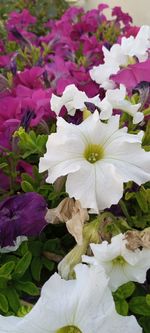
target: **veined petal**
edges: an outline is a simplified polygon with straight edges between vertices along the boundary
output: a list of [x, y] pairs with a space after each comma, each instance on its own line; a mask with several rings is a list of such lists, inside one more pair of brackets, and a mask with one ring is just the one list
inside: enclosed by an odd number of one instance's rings
[[116, 333], [116, 329], [120, 331], [121, 328], [122, 333], [126, 333], [126, 328], [129, 328], [128, 332], [141, 333], [141, 329], [134, 317], [122, 317], [116, 313], [115, 306], [111, 293], [108, 287], [108, 280], [103, 270], [98, 266], [89, 267], [86, 265], [81, 264], [76, 266], [75, 271], [76, 275], [76, 279], [68, 281], [61, 279], [59, 275], [56, 273], [48, 280], [42, 289], [41, 297], [31, 311], [24, 318], [6, 317], [0, 316], [0, 325], [1, 333], [5, 333], [9, 332], [14, 333], [55, 333], [62, 328], [68, 326], [72, 325], [79, 328], [82, 333], [95, 333], [103, 331], [103, 332]]
[[97, 205], [99, 210], [104, 210], [102, 209], [108, 208], [113, 204], [117, 204], [118, 202], [121, 198], [123, 194], [123, 184], [122, 177], [119, 176], [116, 172], [115, 168], [113, 164], [106, 163], [102, 161], [100, 161], [96, 163], [95, 168], [95, 177], [96, 197]]
[[83, 208], [88, 207], [92, 208], [98, 211], [95, 189], [95, 180], [96, 182], [95, 173], [95, 166], [85, 161], [81, 169], [76, 172], [68, 175], [66, 183], [66, 190], [70, 197], [74, 197], [80, 201], [82, 205]]

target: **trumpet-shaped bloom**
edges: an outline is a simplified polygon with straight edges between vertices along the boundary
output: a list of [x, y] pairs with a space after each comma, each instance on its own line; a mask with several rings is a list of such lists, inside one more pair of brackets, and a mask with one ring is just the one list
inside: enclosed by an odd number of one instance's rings
[[125, 99], [126, 95], [126, 89], [124, 85], [120, 85], [120, 89], [112, 89], [107, 90], [105, 98], [102, 101], [100, 106], [101, 110], [100, 119], [106, 120], [104, 119], [109, 119], [112, 114], [113, 110], [113, 108], [116, 109], [122, 110], [124, 111], [133, 117], [133, 123], [136, 124], [142, 121], [144, 117], [143, 113], [139, 112], [137, 112], [141, 105], [140, 103], [138, 104], [133, 105], [132, 103]]
[[5, 199], [0, 203], [0, 247], [12, 251], [13, 247], [19, 246], [19, 242], [23, 239], [17, 236], [35, 236], [40, 234], [40, 233], [46, 225], [45, 214], [46, 216], [46, 211], [47, 207], [46, 202], [42, 196], [35, 192], [28, 192], [28, 193], [17, 195], [12, 196]]
[[60, 112], [62, 107], [65, 106], [67, 110], [69, 115], [74, 116], [77, 109], [78, 109], [82, 110], [86, 108], [85, 103], [85, 102], [89, 102], [95, 104], [96, 106], [100, 106], [100, 100], [98, 95], [92, 98], [89, 98], [85, 93], [85, 92], [78, 90], [78, 88], [73, 84], [71, 84], [66, 87], [61, 97], [57, 96], [54, 94], [52, 94], [51, 103], [51, 109], [57, 114], [55, 115], [59, 115]]
[[107, 89], [114, 87], [113, 81], [109, 79], [112, 74], [116, 74], [120, 69], [122, 67], [127, 66], [132, 63], [136, 62], [135, 57], [139, 60], [139, 62], [145, 61], [148, 57], [148, 52], [147, 52], [150, 47], [150, 26], [142, 26], [138, 33], [136, 37], [130, 36], [129, 38], [123, 37], [120, 44], [114, 44], [109, 51], [106, 47], [103, 47], [104, 59], [104, 64], [98, 66], [94, 66], [90, 71], [91, 78], [98, 83], [103, 87]]
[[42, 172], [48, 170], [48, 175], [47, 182], [52, 183], [61, 176], [68, 175], [66, 183], [66, 190], [70, 196], [80, 201], [83, 208], [90, 208], [96, 211], [102, 210], [109, 207], [113, 204], [117, 204], [123, 194], [123, 183], [131, 180], [140, 185], [150, 179], [150, 153], [141, 148], [141, 143], [143, 132], [140, 132], [138, 135], [128, 134], [126, 127], [119, 129], [119, 116], [117, 115], [110, 118], [107, 124], [100, 121], [98, 112], [97, 111], [79, 125], [70, 124], [60, 117], [58, 117], [57, 126], [57, 133], [51, 134], [48, 139], [47, 144], [47, 151], [43, 158], [40, 159], [39, 170]]
[[92, 244], [90, 245], [94, 255], [94, 257], [83, 256], [83, 261], [95, 264], [99, 264], [103, 268], [105, 272], [108, 276], [110, 278], [109, 283], [110, 288], [114, 291], [120, 286], [125, 283], [129, 281], [133, 281], [138, 282], [143, 284], [146, 279], [146, 273], [150, 266], [150, 250], [145, 248], [141, 250], [137, 249], [134, 251], [129, 250], [126, 246], [127, 242], [123, 234], [118, 235], [113, 237], [110, 244], [106, 241], [104, 241], [100, 244]]
[[41, 297], [30, 313], [23, 318], [9, 317], [0, 316], [0, 332], [4, 333], [8, 332], [13, 333], [77, 333], [98, 333], [96, 332], [111, 333], [127, 333], [141, 333], [142, 329], [138, 324], [134, 316], [124, 317], [116, 313], [115, 306], [111, 293], [108, 287], [108, 281], [104, 273], [97, 267], [90, 267], [81, 264], [75, 267], [76, 276], [76, 280], [65, 281], [56, 273], [48, 280], [42, 289]]

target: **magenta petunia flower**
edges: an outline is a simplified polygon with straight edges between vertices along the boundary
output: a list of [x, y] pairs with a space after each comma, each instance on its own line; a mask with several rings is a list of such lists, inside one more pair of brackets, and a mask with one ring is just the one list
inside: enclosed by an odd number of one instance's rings
[[150, 82], [150, 59], [149, 59], [144, 62], [138, 63], [131, 65], [130, 65], [126, 68], [121, 69], [118, 73], [111, 76], [111, 78], [115, 83], [120, 84], [124, 84], [128, 90], [132, 90], [136, 85], [143, 81], [148, 82]]
[[117, 6], [113, 8], [112, 12], [112, 16], [116, 16], [116, 21], [118, 22], [122, 21], [125, 25], [130, 25], [128, 24], [132, 23], [132, 18], [128, 13], [124, 13], [121, 8], [122, 7]]
[[35, 24], [37, 19], [35, 18], [37, 17], [33, 17], [27, 9], [23, 9], [23, 11], [21, 12], [15, 12], [15, 11], [10, 13], [9, 18], [7, 22], [7, 28], [10, 29], [15, 26], [16, 26], [21, 29], [24, 28], [25, 28], [32, 24]]
[[26, 69], [22, 72], [17, 74], [16, 78], [15, 79], [15, 83], [16, 85], [21, 84], [29, 88], [34, 89], [42, 88], [44, 85], [42, 80], [41, 77], [44, 71], [44, 69], [40, 67], [34, 67], [30, 69]]

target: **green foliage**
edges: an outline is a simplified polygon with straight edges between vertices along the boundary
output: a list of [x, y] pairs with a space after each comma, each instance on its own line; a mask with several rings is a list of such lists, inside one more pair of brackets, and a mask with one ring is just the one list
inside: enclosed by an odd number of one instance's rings
[[22, 277], [28, 268], [31, 262], [32, 256], [30, 252], [28, 250], [21, 259], [19, 259], [14, 271], [13, 276], [14, 278], [19, 279]]
[[26, 305], [22, 305], [21, 303], [25, 296], [29, 295], [33, 297], [38, 297], [40, 292], [38, 283], [40, 282], [40, 286], [45, 282], [56, 269], [56, 265], [55, 258], [51, 260], [44, 256], [45, 251], [50, 251], [54, 254], [64, 254], [62, 249], [61, 242], [58, 238], [54, 238], [50, 240], [47, 240], [44, 234], [38, 238], [34, 238], [29, 241], [23, 242], [20, 247], [15, 253], [1, 254], [0, 275], [0, 314], [13, 314], [21, 316], [29, 311], [31, 307]]
[[21, 0], [13, 1], [15, 0], [10, 0], [4, 1], [6, 0], [1, 0], [0, 3], [0, 16], [4, 19], [6, 19], [8, 14], [13, 11], [20, 11], [24, 9], [24, 8], [29, 9], [32, 15], [37, 17], [36, 32], [42, 32], [41, 28], [42, 24], [52, 18], [57, 18], [61, 16], [64, 11], [67, 7], [66, 1], [62, 0], [33, 0], [27, 0], [25, 1]]
[[3, 313], [7, 313], [8, 311], [8, 301], [6, 297], [7, 296], [4, 296], [1, 292], [0, 294], [0, 309]]
[[144, 333], [149, 333], [150, 331], [150, 317], [140, 317], [139, 322], [139, 324], [143, 327], [144, 331]]
[[127, 222], [130, 228], [136, 228], [140, 230], [150, 226], [150, 183], [146, 183], [146, 184], [138, 188], [133, 182], [130, 182], [125, 185], [125, 193], [123, 199], [121, 199], [119, 203], [122, 211], [126, 218], [126, 222]]
[[138, 297], [134, 297], [130, 300], [129, 304], [130, 312], [131, 310], [133, 314], [135, 314], [145, 316], [150, 316], [150, 304], [147, 303], [146, 298], [147, 297], [141, 296], [136, 296]]
[[32, 130], [28, 133], [22, 128], [21, 128], [13, 135], [19, 139], [18, 146], [20, 150], [20, 156], [24, 159], [25, 159], [32, 155], [38, 155], [39, 157], [42, 156], [45, 152], [45, 148], [47, 140], [47, 135], [38, 135]]
[[135, 284], [132, 282], [128, 282], [117, 289], [117, 290], [113, 295], [117, 312], [121, 315], [126, 316], [128, 315], [129, 307], [128, 303], [126, 299], [128, 299], [133, 293], [135, 289]]

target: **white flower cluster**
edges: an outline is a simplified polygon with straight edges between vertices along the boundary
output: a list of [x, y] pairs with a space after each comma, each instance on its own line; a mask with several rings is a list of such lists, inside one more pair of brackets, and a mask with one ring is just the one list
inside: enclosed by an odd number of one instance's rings
[[114, 44], [109, 51], [106, 47], [103, 47], [104, 59], [104, 64], [97, 66], [93, 67], [90, 72], [91, 78], [98, 83], [105, 89], [113, 88], [114, 84], [112, 80], [110, 80], [110, 76], [117, 73], [121, 67], [124, 67], [131, 63], [135, 63], [137, 58], [139, 62], [145, 61], [148, 57], [148, 51], [150, 47], [150, 26], [142, 26], [138, 33], [136, 37], [130, 36], [129, 38], [123, 37], [120, 44]]
[[61, 97], [52, 94], [51, 103], [51, 108], [56, 114], [58, 116], [60, 112], [62, 107], [65, 106], [67, 110], [69, 115], [74, 116], [77, 109], [84, 111], [86, 108], [85, 103], [90, 103], [94, 105], [101, 110], [100, 115], [100, 120], [105, 120], [109, 119], [112, 115], [114, 109], [122, 110], [127, 113], [133, 117], [133, 123], [136, 124], [142, 121], [144, 116], [141, 112], [137, 112], [142, 104], [139, 103], [134, 105], [130, 102], [126, 100], [126, 89], [124, 85], [120, 85], [120, 89], [109, 89], [106, 93], [105, 98], [101, 101], [98, 95], [90, 99], [85, 93], [86, 92], [79, 91], [75, 85], [71, 84], [66, 87]]
[[76, 279], [67, 281], [64, 280], [56, 273], [48, 280], [42, 289], [41, 296], [40, 298], [32, 310], [23, 318], [18, 318], [13, 316], [7, 317], [0, 316], [0, 332], [3, 333], [53, 333], [95, 333], [99, 332], [110, 333], [127, 333], [142, 333], [142, 329], [138, 324], [134, 316], [127, 316], [125, 317], [117, 314], [111, 292], [108, 286], [108, 279], [99, 266], [92, 266], [90, 267], [80, 264], [75, 267]]
[[[110, 79], [111, 74], [116, 74], [122, 66], [126, 66], [137, 59], [141, 62], [147, 59], [150, 45], [150, 27], [144, 26], [140, 30], [136, 37], [122, 38], [121, 44], [114, 44], [110, 50], [103, 48], [104, 56], [104, 64], [93, 68], [90, 72], [92, 79], [107, 89], [105, 96], [102, 101], [98, 96], [90, 98], [84, 92], [80, 91], [73, 84], [66, 87], [61, 97], [53, 94], [51, 100], [51, 109], [57, 114], [57, 132], [48, 136], [45, 156], [40, 158], [39, 168], [40, 172], [48, 171], [47, 183], [54, 183], [60, 176], [66, 176], [66, 191], [70, 197], [80, 201], [82, 207], [89, 209], [93, 213], [98, 213], [113, 204], [117, 204], [123, 195], [123, 184], [129, 181], [133, 181], [140, 185], [150, 180], [150, 152], [146, 152], [141, 146], [144, 133], [141, 131], [137, 134], [130, 134], [127, 127], [120, 128], [120, 115], [113, 115], [113, 109], [125, 111], [133, 117], [133, 125], [143, 121], [143, 114], [139, 111], [141, 104], [132, 104], [126, 97], [126, 88], [122, 85], [115, 90]], [[141, 333], [142, 329], [137, 322], [134, 316], [120, 316], [116, 311], [111, 291], [115, 291], [121, 285], [129, 281], [144, 283], [146, 276], [146, 272], [150, 265], [150, 249], [138, 249], [131, 251], [126, 246], [126, 240], [122, 233], [112, 238], [110, 245], [106, 240], [100, 244], [90, 244], [93, 257], [83, 256], [84, 264], [80, 264], [75, 267], [75, 279], [66, 281], [56, 273], [48, 280], [42, 289], [41, 296], [29, 314], [22, 318], [12, 316], [6, 317], [0, 316], [0, 333], [96, 333], [100, 332], [107, 333]], [[93, 104], [96, 110], [78, 125], [69, 123], [58, 115], [64, 105], [69, 115], [74, 117], [77, 109], [86, 113], [88, 103]], [[65, 264], [65, 259], [59, 266], [60, 274]]]

